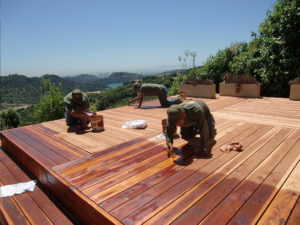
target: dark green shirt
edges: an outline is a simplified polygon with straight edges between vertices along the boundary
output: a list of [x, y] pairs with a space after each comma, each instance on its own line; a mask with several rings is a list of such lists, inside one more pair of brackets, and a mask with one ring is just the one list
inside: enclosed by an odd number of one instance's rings
[[79, 113], [83, 111], [87, 111], [88, 110], [90, 106], [89, 101], [86, 94], [82, 92], [83, 100], [81, 104], [76, 103], [72, 101], [72, 92], [70, 93], [64, 97], [65, 110], [69, 112], [74, 112]]
[[157, 96], [166, 89], [165, 86], [158, 84], [142, 84], [140, 88], [140, 92], [146, 96]]
[[[209, 138], [209, 133], [208, 118], [210, 118], [210, 111], [208, 107], [203, 101], [199, 100], [194, 100], [186, 102], [180, 104], [180, 105], [184, 110], [186, 114], [186, 117], [184, 121], [183, 127], [188, 127], [196, 124], [200, 132], [201, 138], [201, 144], [203, 147], [207, 145], [206, 144]], [[176, 124], [174, 123], [169, 123], [169, 120], [167, 123], [166, 141], [170, 143], [173, 143], [173, 135], [176, 130]]]

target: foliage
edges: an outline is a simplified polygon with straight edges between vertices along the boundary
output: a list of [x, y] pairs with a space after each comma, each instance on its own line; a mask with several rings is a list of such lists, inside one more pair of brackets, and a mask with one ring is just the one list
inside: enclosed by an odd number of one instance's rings
[[64, 104], [62, 90], [62, 84], [60, 83], [57, 88], [54, 83], [50, 83], [50, 81], [43, 78], [42, 79], [42, 84], [41, 89], [43, 93], [39, 103], [35, 105], [34, 110], [34, 120], [39, 123], [42, 122], [54, 120], [63, 118], [64, 114]]
[[213, 83], [213, 81], [209, 79], [201, 79], [199, 80], [193, 77], [191, 77], [187, 79], [184, 82], [184, 84], [188, 84], [195, 85], [199, 84], [200, 85], [212, 85]]
[[261, 83], [262, 95], [287, 97], [289, 94], [289, 89], [288, 85], [289, 81], [300, 75], [300, 41], [300, 34], [299, 30], [300, 24], [300, 15], [299, 11], [300, 7], [300, 0], [278, 0], [276, 4], [274, 5], [273, 10], [268, 12], [268, 17], [260, 24], [258, 33], [253, 33], [252, 35], [253, 39], [242, 53], [234, 58], [229, 64], [230, 70], [233, 74], [251, 74]]
[[291, 84], [295, 84], [299, 85], [300, 83], [300, 77], [298, 77], [288, 83], [291, 85]]
[[90, 103], [95, 105], [97, 110], [102, 110], [106, 109], [111, 105], [116, 103], [122, 99], [135, 96], [135, 93], [132, 87], [132, 84], [127, 84], [129, 85], [118, 86], [120, 87], [110, 89], [100, 93], [94, 93], [88, 94], [88, 96]]
[[0, 114], [0, 119], [1, 129], [5, 129], [16, 128], [20, 123], [20, 116], [17, 112], [12, 109], [9, 109], [9, 110]]
[[227, 47], [223, 50], [219, 50], [215, 56], [210, 56], [207, 60], [202, 69], [204, 73], [208, 74], [210, 78], [210, 79], [214, 80], [214, 82], [216, 85], [217, 92], [219, 88], [219, 83], [222, 82], [222, 79], [225, 74], [230, 73], [231, 73], [230, 64], [233, 60], [233, 59], [241, 54], [247, 49], [247, 43], [243, 42], [236, 42], [238, 43], [234, 43], [229, 47]]
[[121, 72], [119, 73], [113, 73], [110, 77], [104, 78], [100, 78], [96, 76], [90, 75], [80, 75], [72, 77], [61, 77], [56, 75], [52, 75], [46, 74], [41, 77], [36, 77], [30, 78], [23, 75], [14, 74], [7, 76], [0, 76], [0, 82], [1, 86], [0, 91], [0, 103], [22, 103], [31, 104], [38, 103], [42, 92], [40, 89], [42, 79], [47, 80], [56, 85], [62, 84], [63, 88], [62, 91], [63, 95], [65, 95], [74, 89], [78, 88], [84, 91], [94, 91], [105, 90], [108, 84], [115, 83], [122, 83], [137, 79], [141, 79], [141, 75], [130, 73]]
[[35, 123], [34, 118], [34, 110], [35, 106], [33, 105], [29, 106], [29, 107], [25, 109], [20, 109], [16, 111], [19, 113], [21, 120], [19, 126], [24, 126], [28, 125], [33, 124]]
[[256, 84], [258, 83], [255, 78], [250, 75], [233, 75], [228, 73], [224, 75], [223, 79], [225, 83], [230, 83], [247, 84]]
[[186, 50], [184, 53], [184, 56], [179, 56], [178, 59], [181, 64], [182, 68], [184, 69], [182, 73], [178, 73], [176, 78], [174, 79], [173, 84], [169, 91], [169, 94], [174, 95], [178, 93], [182, 84], [184, 83], [195, 84], [212, 84], [213, 82], [210, 75], [202, 68], [204, 67], [197, 67], [196, 64], [196, 59], [197, 53], [193, 51]]
[[300, 34], [299, 30], [300, 24], [300, 15], [299, 11], [300, 5], [300, 0], [279, 0], [274, 6], [273, 11], [268, 13], [268, 18], [259, 26], [259, 33], [256, 42], [260, 50], [260, 54], [258, 58], [261, 66], [257, 68], [255, 72], [257, 77], [261, 79], [266, 95], [279, 96], [283, 96], [287, 97], [289, 93], [288, 82], [299, 75], [300, 77]]

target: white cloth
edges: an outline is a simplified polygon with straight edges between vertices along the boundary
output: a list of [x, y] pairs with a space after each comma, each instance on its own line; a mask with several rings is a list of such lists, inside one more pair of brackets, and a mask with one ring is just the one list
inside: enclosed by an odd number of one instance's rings
[[134, 120], [130, 121], [127, 121], [123, 123], [122, 128], [128, 128], [139, 129], [143, 129], [147, 127], [147, 121], [145, 120]]
[[19, 183], [10, 185], [1, 186], [0, 189], [0, 197], [5, 197], [12, 196], [16, 194], [20, 194], [24, 192], [28, 191], [32, 192], [34, 189], [37, 182], [36, 180], [31, 180], [33, 181]]

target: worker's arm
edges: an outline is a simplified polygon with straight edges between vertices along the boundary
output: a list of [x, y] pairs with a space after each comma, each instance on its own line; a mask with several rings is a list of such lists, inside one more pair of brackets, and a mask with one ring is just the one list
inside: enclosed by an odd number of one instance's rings
[[140, 108], [142, 104], [144, 95], [145, 94], [141, 93], [139, 95], [139, 103], [138, 108]]
[[82, 112], [74, 111], [70, 111], [71, 116], [79, 118], [85, 118], [90, 117], [94, 114], [92, 113], [90, 113], [86, 111], [80, 111]]
[[140, 95], [142, 94], [139, 94], [138, 96], [133, 99], [132, 99], [128, 101], [128, 105], [132, 102], [136, 101], [140, 99]]
[[173, 134], [175, 133], [176, 129], [176, 125], [174, 125], [170, 126], [167, 122], [167, 129], [165, 134], [167, 147], [168, 147], [168, 151], [171, 152], [173, 151]]

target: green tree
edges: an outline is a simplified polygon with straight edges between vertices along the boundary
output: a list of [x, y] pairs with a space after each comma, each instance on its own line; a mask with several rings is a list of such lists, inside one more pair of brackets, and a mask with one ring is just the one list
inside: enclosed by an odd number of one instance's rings
[[299, 30], [300, 24], [300, 15], [299, 11], [300, 7], [300, 0], [278, 0], [276, 4], [274, 5], [273, 10], [268, 12], [268, 17], [260, 24], [258, 32], [252, 34], [253, 39], [249, 44], [246, 51], [237, 57], [234, 58], [230, 64], [230, 69], [235, 72], [244, 72], [252, 74], [257, 80], [261, 82], [262, 88], [262, 95], [287, 97], [289, 93], [289, 88], [288, 84], [290, 80], [292, 80], [300, 75], [300, 34]]
[[51, 84], [49, 80], [42, 79], [42, 84], [41, 89], [43, 93], [41, 97], [40, 102], [34, 106], [34, 120], [39, 123], [42, 122], [54, 120], [63, 118], [65, 109], [64, 108], [64, 104], [62, 90], [62, 85], [60, 82], [57, 88], [54, 83], [52, 83]]
[[5, 129], [16, 128], [20, 123], [20, 116], [17, 112], [12, 109], [10, 109], [6, 112], [2, 112], [0, 116], [1, 129]]

